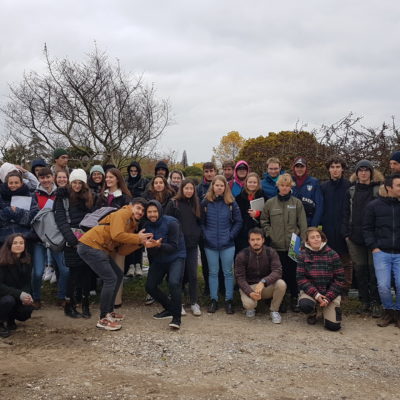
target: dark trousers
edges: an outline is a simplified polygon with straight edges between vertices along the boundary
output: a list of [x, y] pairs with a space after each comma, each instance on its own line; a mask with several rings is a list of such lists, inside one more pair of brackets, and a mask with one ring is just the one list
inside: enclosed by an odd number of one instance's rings
[[79, 287], [82, 297], [89, 297], [90, 293], [91, 277], [91, 269], [87, 265], [82, 263], [82, 264], [74, 266], [75, 267], [70, 268], [70, 273], [67, 285], [66, 298], [71, 299], [74, 303], [75, 294]]
[[297, 263], [290, 258], [287, 251], [277, 251], [282, 265], [282, 279], [286, 282], [288, 290], [290, 293], [292, 298], [298, 298], [297, 276], [296, 278]]
[[[184, 266], [185, 258], [179, 258], [169, 263], [153, 262], [150, 263], [146, 284], [146, 292], [148, 293], [167, 310], [172, 314], [172, 316], [180, 321], [181, 317], [181, 306], [182, 302], [181, 298], [182, 288], [182, 283], [184, 271]], [[168, 285], [171, 299], [166, 295], [159, 287], [166, 275], [168, 275]]]
[[15, 321], [13, 320], [25, 321], [30, 318], [33, 310], [33, 307], [29, 305], [23, 305], [21, 301], [15, 299], [12, 295], [7, 295], [0, 298], [0, 322]]
[[100, 278], [103, 281], [103, 285], [100, 297], [100, 318], [104, 318], [107, 313], [111, 313], [114, 309], [115, 299], [123, 278], [123, 272], [109, 255], [104, 251], [92, 248], [84, 244], [80, 243], [78, 246], [78, 254]]
[[189, 285], [189, 295], [191, 304], [195, 304], [198, 300], [197, 285], [197, 278], [198, 256], [198, 250], [197, 245], [196, 247], [188, 248], [186, 249], [187, 255], [185, 261], [184, 275], [183, 282], [183, 287], [187, 282]]

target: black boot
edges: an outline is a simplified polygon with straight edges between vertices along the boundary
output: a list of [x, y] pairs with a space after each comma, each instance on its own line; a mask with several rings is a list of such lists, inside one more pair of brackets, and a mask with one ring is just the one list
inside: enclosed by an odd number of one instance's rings
[[291, 299], [290, 306], [292, 311], [299, 314], [300, 310], [298, 303], [298, 297], [291, 297]]
[[80, 318], [82, 315], [76, 310], [75, 305], [70, 301], [72, 300], [67, 300], [64, 307], [64, 311], [65, 315], [70, 317], [73, 318]]
[[6, 327], [5, 323], [0, 321], [0, 337], [5, 338], [7, 338], [11, 334], [10, 330]]
[[90, 318], [91, 316], [90, 310], [89, 307], [89, 297], [85, 296], [86, 297], [82, 297], [82, 314], [81, 314], [83, 318]]
[[233, 305], [232, 300], [229, 300], [225, 302], [225, 308], [226, 314], [234, 314], [234, 309]]
[[16, 330], [17, 328], [17, 324], [16, 326], [15, 320], [14, 318], [7, 320], [7, 326], [8, 330], [13, 331], [11, 330]]
[[214, 313], [216, 312], [218, 308], [218, 304], [216, 300], [214, 299], [212, 299], [210, 304], [208, 308], [208, 313]]

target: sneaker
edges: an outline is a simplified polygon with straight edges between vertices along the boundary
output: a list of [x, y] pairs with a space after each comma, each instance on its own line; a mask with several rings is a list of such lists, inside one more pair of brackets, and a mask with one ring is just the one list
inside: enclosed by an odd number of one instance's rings
[[54, 272], [54, 270], [52, 266], [48, 265], [45, 268], [43, 276], [43, 281], [50, 281]]
[[191, 305], [191, 310], [194, 316], [199, 316], [201, 315], [201, 311], [200, 306], [196, 303]]
[[130, 264], [129, 267], [128, 271], [126, 275], [128, 277], [133, 277], [135, 274], [135, 266], [134, 264]]
[[280, 313], [275, 311], [271, 311], [273, 312], [270, 312], [270, 316], [271, 316], [272, 323], [276, 324], [280, 324], [282, 320]]
[[135, 272], [135, 274], [134, 272], [135, 276], [142, 276], [143, 274], [142, 268], [140, 264], [136, 264], [134, 268]]
[[96, 296], [97, 294], [96, 290], [91, 290], [89, 294], [91, 296]]
[[107, 318], [102, 318], [104, 319], [101, 319], [97, 322], [96, 327], [102, 329], [106, 330], [113, 331], [121, 329], [122, 325], [117, 322], [111, 321], [111, 320]]
[[114, 312], [110, 312], [112, 313], [107, 314], [107, 318], [110, 318], [110, 320], [115, 322], [119, 322], [124, 320], [124, 315], [119, 313]]
[[234, 309], [233, 305], [232, 300], [229, 300], [225, 302], [225, 308], [226, 314], [234, 314]]
[[218, 304], [216, 300], [214, 299], [212, 299], [210, 304], [208, 308], [208, 313], [215, 313], [218, 309]]
[[181, 323], [181, 321], [176, 318], [173, 318], [171, 322], [169, 323], [169, 327], [170, 327], [177, 330], [180, 329]]
[[145, 300], [144, 304], [147, 305], [151, 305], [156, 301], [152, 298], [153, 297], [148, 294], [145, 299]]
[[57, 279], [55, 271], [53, 269], [53, 273], [50, 279], [50, 283], [52, 284], [55, 284], [57, 281]]
[[251, 318], [255, 317], [256, 313], [256, 311], [254, 310], [246, 310], [245, 315], [247, 316], [245, 317]]
[[182, 305], [181, 311], [181, 315], [184, 316], [188, 315], [187, 314], [186, 311], [184, 307], [184, 305]]
[[160, 312], [153, 315], [153, 318], [158, 320], [163, 319], [172, 318], [172, 316], [170, 312], [166, 310], [164, 310]]

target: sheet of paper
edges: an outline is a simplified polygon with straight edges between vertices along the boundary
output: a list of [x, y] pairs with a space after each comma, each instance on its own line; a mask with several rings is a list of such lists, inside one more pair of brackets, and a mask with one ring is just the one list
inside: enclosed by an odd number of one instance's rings
[[29, 196], [12, 196], [10, 205], [22, 209], [26, 210], [30, 210], [32, 201], [32, 198]]
[[250, 201], [250, 208], [253, 210], [259, 211], [263, 211], [264, 206], [265, 202], [263, 197], [253, 200]]

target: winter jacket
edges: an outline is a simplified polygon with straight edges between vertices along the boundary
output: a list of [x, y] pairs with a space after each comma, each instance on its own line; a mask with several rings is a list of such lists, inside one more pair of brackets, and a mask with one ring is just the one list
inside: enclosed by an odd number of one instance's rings
[[320, 225], [321, 218], [323, 211], [323, 197], [320, 186], [319, 180], [313, 177], [308, 176], [301, 187], [294, 186], [292, 191], [294, 196], [301, 200], [303, 204], [305, 211], [307, 219], [308, 226], [314, 226], [316, 227]]
[[264, 197], [267, 199], [274, 197], [278, 194], [278, 189], [276, 185], [276, 181], [279, 177], [279, 175], [281, 175], [285, 173], [285, 171], [281, 170], [280, 173], [276, 179], [275, 181], [268, 173], [264, 173], [263, 175], [263, 179], [261, 181], [262, 189], [264, 193]]
[[400, 253], [400, 201], [396, 198], [391, 198], [386, 196], [384, 197], [380, 196], [376, 199], [367, 204], [363, 221], [363, 235], [365, 245], [372, 250], [373, 249], [378, 248], [385, 252], [389, 252]]
[[306, 245], [301, 251], [297, 265], [297, 281], [299, 290], [303, 290], [308, 295], [314, 298], [318, 293], [327, 297], [330, 302], [340, 295], [345, 283], [344, 276], [344, 270], [341, 264], [339, 255], [327, 245], [325, 242], [320, 250], [314, 251]]
[[116, 252], [121, 255], [128, 255], [142, 246], [138, 233], [136, 235], [138, 224], [132, 214], [132, 210], [130, 206], [125, 206], [120, 209], [108, 215], [100, 221], [100, 224], [92, 228], [79, 239], [80, 242], [85, 244], [90, 247], [104, 251], [108, 253], [114, 253]]
[[343, 211], [346, 193], [351, 183], [346, 179], [342, 178], [337, 180], [330, 180], [320, 185], [324, 200], [324, 207], [321, 220], [322, 228], [327, 237], [329, 246], [340, 254], [347, 254], [348, 252], [346, 243], [341, 233], [343, 218]]
[[103, 183], [98, 184], [94, 182], [91, 176], [89, 176], [88, 179], [87, 183], [92, 192], [92, 193], [96, 200], [94, 201], [96, 202], [101, 192], [103, 187]]
[[38, 186], [34, 193], [38, 206], [40, 210], [44, 207], [49, 200], [54, 201], [56, 196], [57, 186], [53, 183], [51, 190], [48, 192], [40, 185], [38, 185]]
[[203, 179], [201, 183], [197, 185], [196, 190], [196, 192], [198, 196], [200, 201], [202, 201], [204, 198], [208, 190], [211, 183], [211, 182], [206, 181], [203, 177]]
[[278, 251], [288, 251], [292, 233], [294, 233], [304, 238], [307, 227], [307, 222], [304, 208], [301, 201], [290, 194], [284, 197], [278, 195], [268, 200], [265, 204], [260, 219], [261, 226], [267, 238], [269, 237], [271, 241], [271, 246]]
[[265, 285], [273, 285], [276, 281], [282, 277], [282, 266], [278, 255], [276, 251], [270, 247], [263, 246], [262, 251], [258, 254], [250, 247], [246, 248], [239, 252], [235, 260], [234, 272], [235, 274], [236, 280], [241, 290], [248, 296], [254, 291], [250, 285], [257, 284], [263, 279], [267, 281]]
[[[39, 210], [36, 200], [30, 192], [29, 188], [25, 184], [20, 188], [12, 192], [5, 183], [0, 185], [0, 242], [3, 243], [10, 234], [17, 233], [22, 233], [28, 240], [35, 237], [31, 228], [31, 221], [38, 212]], [[25, 210], [21, 208], [17, 208], [14, 212], [11, 207], [11, 201], [13, 196], [20, 196], [29, 197], [31, 200], [30, 210]]]
[[[148, 179], [145, 178], [141, 176], [141, 168], [139, 163], [135, 161], [132, 161], [128, 167], [127, 166], [128, 177], [126, 181], [128, 188], [131, 193], [133, 198], [138, 197], [142, 197], [144, 193], [149, 182]], [[129, 171], [132, 166], [136, 167], [138, 171], [138, 175], [136, 177], [132, 177], [129, 172]]]
[[244, 181], [242, 181], [238, 178], [237, 174], [237, 170], [239, 166], [244, 165], [247, 167], [247, 171], [249, 172], [249, 167], [247, 162], [243, 160], [236, 162], [236, 164], [234, 170], [234, 182], [231, 189], [232, 193], [232, 194], [234, 197], [238, 196], [241, 192], [244, 185]]
[[345, 196], [343, 213], [342, 234], [344, 238], [350, 238], [351, 241], [359, 245], [365, 245], [362, 228], [364, 216], [367, 204], [376, 198], [378, 194], [380, 184], [384, 179], [382, 174], [378, 171], [374, 170], [372, 182], [368, 185], [356, 182], [356, 174], [351, 175], [350, 182], [354, 184], [348, 188]]
[[248, 234], [249, 230], [260, 225], [260, 218], [261, 212], [258, 212], [258, 216], [254, 219], [249, 216], [248, 211], [250, 208], [250, 200], [252, 200], [260, 198], [264, 198], [262, 190], [258, 191], [253, 196], [249, 196], [246, 191], [243, 190], [237, 197], [236, 195], [236, 201], [240, 210], [242, 219], [243, 221], [241, 229], [238, 234], [235, 241], [236, 249], [237, 252], [243, 249], [248, 246]]
[[201, 202], [201, 211], [202, 213], [201, 226], [206, 248], [209, 248], [215, 250], [221, 250], [235, 246], [234, 245], [234, 239], [238, 234], [242, 225], [242, 219], [239, 208], [236, 201], [229, 205], [225, 204], [223, 197], [218, 196], [215, 200], [211, 202], [205, 199]]
[[[119, 189], [117, 189], [114, 193], [110, 194], [109, 193], [107, 189], [97, 198], [96, 203], [94, 209], [98, 209], [102, 207], [110, 207], [121, 208], [126, 205], [128, 205], [131, 199], [131, 197], [124, 193]], [[107, 201], [109, 196], [113, 196], [112, 200], [111, 202]]]
[[197, 247], [201, 234], [200, 218], [197, 218], [193, 211], [192, 206], [189, 201], [171, 199], [168, 204], [166, 208], [165, 214], [176, 218], [179, 222], [184, 236], [186, 249], [190, 248]]
[[9, 295], [13, 297], [18, 301], [20, 301], [20, 296], [22, 292], [31, 293], [31, 274], [32, 266], [29, 264], [22, 264], [18, 262], [17, 264], [13, 265], [0, 265], [0, 297]]
[[163, 215], [163, 211], [160, 203], [155, 200], [149, 201], [149, 205], [153, 205], [157, 207], [160, 216], [156, 222], [152, 222], [148, 220], [144, 222], [144, 228], [147, 233], [153, 233], [153, 239], [156, 240], [162, 238], [162, 242], [160, 247], [151, 248], [147, 249], [149, 257], [150, 263], [156, 262], [157, 263], [169, 263], [179, 258], [186, 258], [186, 252], [184, 236], [177, 219], [168, 215]]

